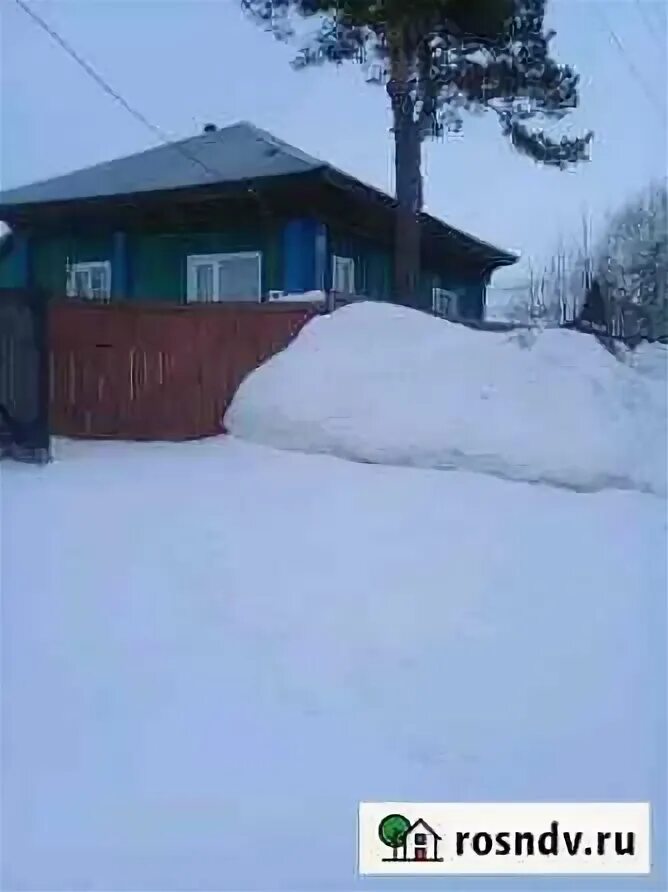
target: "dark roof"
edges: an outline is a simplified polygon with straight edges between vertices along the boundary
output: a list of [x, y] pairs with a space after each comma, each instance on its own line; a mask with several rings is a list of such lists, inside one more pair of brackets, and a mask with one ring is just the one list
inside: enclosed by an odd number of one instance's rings
[[185, 188], [252, 179], [310, 172], [326, 167], [324, 163], [279, 140], [249, 123], [243, 122], [178, 142], [156, 147], [137, 154], [103, 163], [44, 181], [0, 193], [0, 206], [55, 202]]
[[[247, 122], [236, 124], [181, 141], [159, 146], [137, 154], [103, 163], [44, 181], [0, 192], [0, 218], [27, 206], [184, 189], [305, 174], [321, 174], [334, 183], [357, 185], [387, 203], [393, 204], [394, 200], [382, 192], [295, 148]], [[512, 264], [518, 259], [515, 255], [491, 245], [425, 214], [424, 223], [428, 230], [480, 255], [495, 265]]]

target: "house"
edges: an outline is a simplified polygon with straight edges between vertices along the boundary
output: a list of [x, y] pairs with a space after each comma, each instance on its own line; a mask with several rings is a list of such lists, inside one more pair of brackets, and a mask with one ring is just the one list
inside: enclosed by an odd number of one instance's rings
[[397, 860], [406, 861], [438, 861], [443, 859], [438, 856], [438, 845], [442, 838], [427, 822], [420, 818], [412, 824], [406, 832], [400, 850], [400, 854]]
[[[0, 287], [40, 287], [56, 298], [73, 297], [115, 302], [265, 301], [313, 291], [332, 292], [346, 299], [392, 300], [394, 212], [397, 203], [387, 195], [281, 141], [246, 122], [219, 129], [209, 125], [201, 135], [37, 183], [0, 193], [0, 219], [12, 228], [0, 251]], [[426, 214], [422, 214], [422, 278], [414, 306], [445, 316], [482, 320], [486, 286], [494, 269], [514, 263], [517, 258]]]

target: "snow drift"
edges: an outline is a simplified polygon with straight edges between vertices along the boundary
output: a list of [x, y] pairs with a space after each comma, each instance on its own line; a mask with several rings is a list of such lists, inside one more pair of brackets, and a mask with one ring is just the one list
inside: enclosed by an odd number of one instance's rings
[[368, 302], [352, 305], [310, 322], [290, 346], [245, 379], [224, 419], [228, 430], [237, 437], [278, 448], [329, 454], [366, 462], [481, 471], [511, 479], [549, 483], [582, 490], [627, 488], [662, 494], [666, 492], [666, 436], [665, 381], [657, 348], [646, 347], [635, 363], [618, 361], [591, 336], [565, 330], [523, 331], [502, 334], [475, 331], [404, 307]]

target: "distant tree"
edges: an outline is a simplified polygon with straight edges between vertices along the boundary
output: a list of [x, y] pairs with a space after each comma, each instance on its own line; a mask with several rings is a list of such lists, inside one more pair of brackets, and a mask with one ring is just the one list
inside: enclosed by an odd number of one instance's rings
[[555, 32], [544, 30], [546, 0], [239, 0], [252, 17], [282, 40], [295, 39], [299, 18], [317, 21], [315, 32], [303, 39], [293, 66], [302, 68], [327, 62], [359, 61], [365, 65], [369, 81], [385, 85], [392, 107], [398, 208], [395, 259], [395, 287], [398, 300], [411, 297], [418, 287], [420, 263], [420, 236], [419, 215], [423, 207], [421, 152], [423, 140], [462, 129], [462, 112], [488, 108], [497, 114], [503, 133], [517, 150], [540, 163], [562, 168], [587, 158], [591, 132], [582, 137], [553, 139], [542, 130], [530, 128], [531, 119], [559, 119], [578, 105], [578, 77], [569, 66], [557, 64], [549, 55], [549, 44]]
[[598, 247], [595, 260], [596, 273], [608, 313], [627, 334], [656, 338], [668, 336], [668, 192], [665, 181], [651, 184], [639, 195], [627, 203], [613, 216]]
[[665, 181], [651, 184], [626, 203], [607, 221], [602, 236], [594, 244], [591, 234], [591, 221], [585, 216], [582, 221], [582, 237], [580, 243], [567, 248], [562, 238], [540, 276], [531, 271], [528, 306], [541, 316], [544, 307], [548, 319], [556, 318], [564, 324], [578, 320], [610, 336], [621, 336], [631, 341], [643, 338], [665, 338], [668, 334], [668, 192]]

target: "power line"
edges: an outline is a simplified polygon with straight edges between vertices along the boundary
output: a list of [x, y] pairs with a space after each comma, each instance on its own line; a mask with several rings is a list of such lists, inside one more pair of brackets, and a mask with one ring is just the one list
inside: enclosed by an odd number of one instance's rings
[[646, 28], [652, 39], [664, 53], [666, 48], [662, 43], [661, 39], [657, 35], [656, 27], [649, 16], [642, 0], [635, 0], [635, 6]]
[[120, 93], [113, 89], [101, 75], [63, 38], [23, 0], [15, 0], [18, 6], [64, 50], [103, 90], [123, 107], [128, 113], [159, 138], [162, 143], [171, 147], [193, 163], [197, 165], [209, 175], [220, 180], [221, 174], [212, 169], [197, 157], [191, 154], [179, 144], [174, 142], [161, 128], [150, 121], [139, 111], [129, 104]]
[[661, 117], [665, 115], [665, 108], [648, 87], [635, 65], [627, 53], [622, 42], [607, 20], [603, 13], [601, 5], [598, 3], [591, 4], [596, 10], [604, 27], [622, 55], [631, 73], [641, 88], [645, 96], [652, 105], [658, 110]]
[[[661, 9], [664, 8], [664, 4], [659, 1], [659, 2], [650, 5], [649, 9], [657, 10], [656, 11], [660, 17], [654, 19], [657, 28], [665, 31], [666, 27], [666, 16], [661, 14]], [[647, 17], [651, 22], [654, 17], [650, 15], [646, 7]]]

